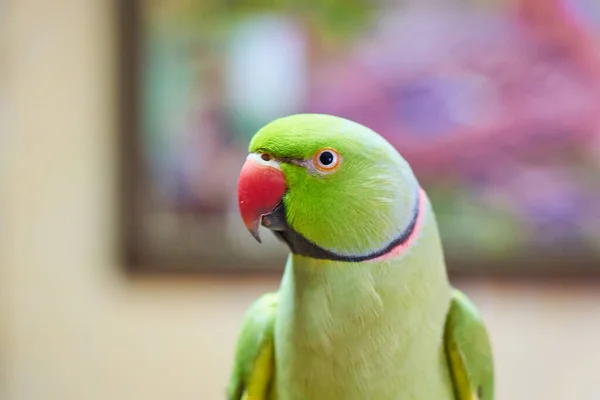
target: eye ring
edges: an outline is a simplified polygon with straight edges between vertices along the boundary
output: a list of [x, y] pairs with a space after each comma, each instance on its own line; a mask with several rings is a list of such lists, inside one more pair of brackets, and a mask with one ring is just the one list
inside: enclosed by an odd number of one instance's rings
[[323, 148], [316, 152], [313, 158], [313, 162], [315, 167], [320, 171], [326, 173], [331, 172], [337, 169], [341, 162], [341, 157], [339, 153], [335, 149], [326, 147], [328, 148]]

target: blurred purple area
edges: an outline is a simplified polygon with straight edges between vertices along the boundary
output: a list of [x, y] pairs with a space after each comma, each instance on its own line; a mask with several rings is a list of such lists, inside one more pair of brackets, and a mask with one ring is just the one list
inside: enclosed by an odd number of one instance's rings
[[[567, 51], [545, 42], [509, 15], [474, 13], [470, 15], [427, 12], [394, 17], [351, 56], [350, 61], [342, 60], [323, 74], [314, 92], [310, 108], [354, 119], [372, 128], [387, 138], [423, 173], [438, 174], [442, 171], [455, 171], [457, 167], [478, 168], [495, 167], [488, 161], [497, 159], [507, 150], [516, 153], [536, 152], [541, 143], [546, 150], [557, 144], [585, 146], [595, 132], [600, 108], [599, 92], [595, 80], [589, 77]], [[457, 157], [466, 159], [457, 164]]]
[[[235, 191], [239, 169], [244, 161], [248, 142], [256, 130], [274, 118], [297, 112], [316, 112], [338, 115], [360, 122], [383, 135], [406, 157], [433, 199], [443, 234], [450, 237], [459, 227], [452, 223], [477, 211], [486, 217], [487, 228], [512, 226], [517, 241], [546, 246], [568, 243], [600, 243], [600, 232], [586, 228], [588, 219], [600, 217], [600, 183], [594, 178], [599, 172], [598, 155], [600, 106], [600, 65], [597, 48], [600, 9], [588, 1], [522, 1], [514, 7], [479, 7], [431, 9], [382, 6], [363, 27], [334, 40], [301, 15], [290, 12], [256, 12], [238, 15], [210, 49], [192, 51], [174, 59], [168, 48], [181, 46], [179, 36], [190, 35], [173, 28], [165, 33], [149, 24], [150, 37], [160, 38], [146, 55], [149, 70], [161, 65], [165, 57], [172, 57], [160, 73], [149, 74], [146, 83], [149, 106], [146, 110], [149, 163], [161, 159], [155, 169], [156, 207], [176, 214], [197, 216], [235, 213]], [[170, 92], [188, 112], [172, 111], [163, 93]], [[185, 48], [193, 48], [205, 32], [186, 42]], [[166, 119], [171, 121], [177, 133], [164, 129]], [[483, 248], [493, 248], [493, 234]]]

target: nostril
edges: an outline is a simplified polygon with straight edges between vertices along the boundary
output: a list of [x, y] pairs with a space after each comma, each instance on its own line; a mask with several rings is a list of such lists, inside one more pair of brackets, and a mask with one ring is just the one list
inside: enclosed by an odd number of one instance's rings
[[269, 154], [265, 153], [261, 154], [261, 159], [265, 161], [270, 161], [271, 157]]

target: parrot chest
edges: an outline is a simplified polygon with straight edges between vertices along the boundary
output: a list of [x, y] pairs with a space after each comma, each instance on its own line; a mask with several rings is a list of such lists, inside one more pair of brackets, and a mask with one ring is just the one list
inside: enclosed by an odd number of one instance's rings
[[288, 266], [280, 291], [280, 302], [275, 327], [275, 376], [272, 399], [281, 400], [309, 399], [313, 400], [358, 399], [434, 399], [438, 400], [453, 399], [453, 392], [442, 339], [445, 319], [450, 299], [450, 291], [444, 269], [428, 268], [412, 271], [407, 268], [383, 268], [376, 265], [372, 267], [361, 266], [338, 276], [303, 276], [304, 272], [292, 271], [293, 267]]

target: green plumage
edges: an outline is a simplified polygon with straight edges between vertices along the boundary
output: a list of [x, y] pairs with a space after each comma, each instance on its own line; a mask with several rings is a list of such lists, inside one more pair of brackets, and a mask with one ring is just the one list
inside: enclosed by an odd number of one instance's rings
[[[493, 362], [486, 330], [476, 310], [465, 295], [452, 288], [448, 280], [435, 218], [427, 198], [423, 197], [419, 219], [412, 236], [401, 251], [364, 262], [333, 261], [290, 254], [279, 291], [262, 297], [249, 310], [239, 339], [234, 367], [228, 393], [229, 399], [264, 400], [408, 399], [431, 400], [493, 399]], [[325, 115], [296, 115], [274, 121], [256, 134], [250, 145], [250, 152], [266, 153], [279, 161], [288, 189], [283, 199], [288, 224], [313, 244], [343, 256], [365, 256], [386, 247], [410, 224], [419, 195], [419, 185], [407, 163], [387, 141], [366, 127], [344, 119]], [[343, 160], [335, 172], [323, 173], [313, 168], [312, 157], [324, 147], [336, 149]]]

